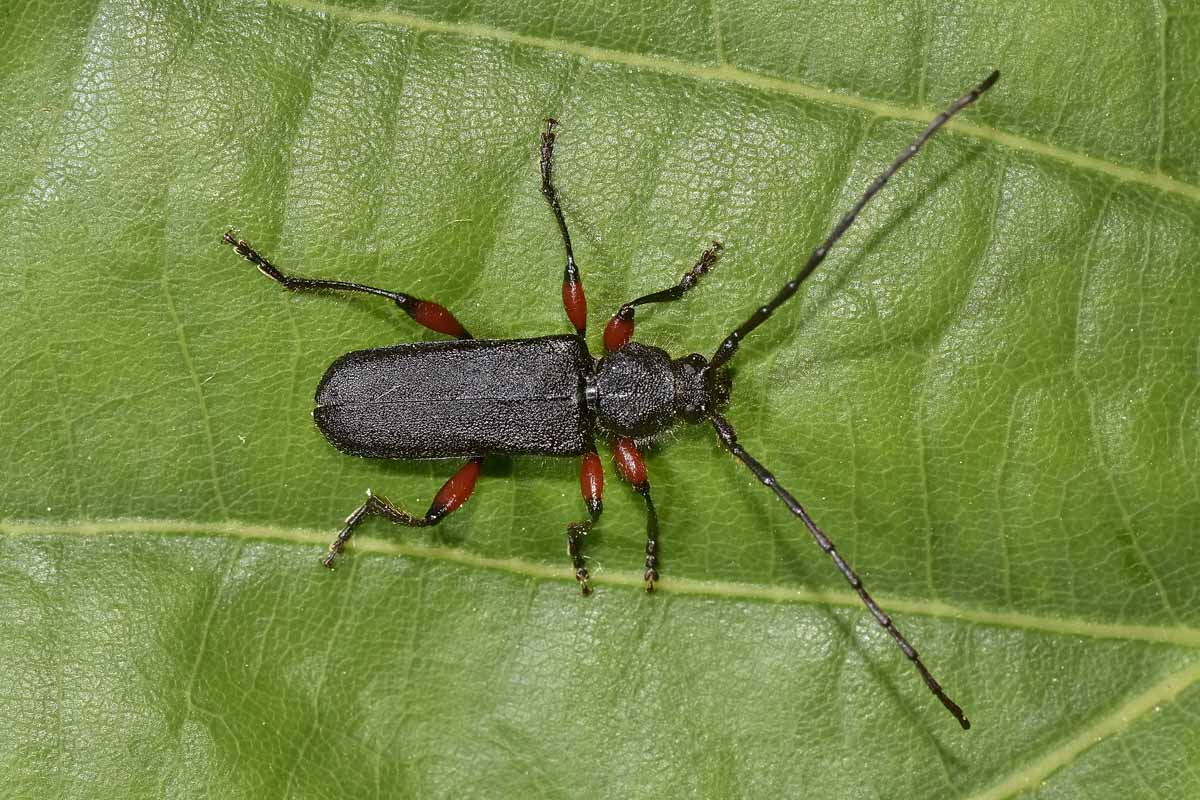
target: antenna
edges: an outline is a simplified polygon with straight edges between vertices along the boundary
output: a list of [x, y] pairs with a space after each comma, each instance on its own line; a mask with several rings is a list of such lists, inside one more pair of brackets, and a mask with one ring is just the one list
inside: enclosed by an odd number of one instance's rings
[[937, 116], [928, 126], [871, 184], [850, 210], [837, 224], [826, 238], [813, 252], [803, 267], [792, 280], [785, 284], [767, 304], [757, 309], [746, 321], [727, 336], [717, 349], [709, 363], [709, 369], [720, 367], [732, 357], [743, 338], [762, 324], [782, 305], [794, 295], [804, 280], [822, 263], [829, 251], [851, 226], [861, 211], [899, 169], [920, 150], [923, 145], [953, 116], [974, 102], [999, 79], [999, 70], [993, 72], [974, 88], [951, 104], [947, 110]]

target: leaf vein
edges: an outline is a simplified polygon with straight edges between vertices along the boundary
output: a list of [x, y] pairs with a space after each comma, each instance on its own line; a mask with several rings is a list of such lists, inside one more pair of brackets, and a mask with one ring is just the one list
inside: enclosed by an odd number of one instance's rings
[[[579, 56], [590, 61], [610, 63], [702, 81], [734, 83], [761, 90], [793, 95], [828, 105], [856, 109], [882, 117], [928, 122], [931, 115], [928, 109], [908, 107], [814, 87], [793, 80], [773, 77], [726, 64], [710, 66], [669, 58], [587, 45], [564, 39], [528, 35], [480, 23], [447, 22], [393, 11], [370, 11], [341, 8], [312, 0], [274, 0], [279, 5], [326, 16], [348, 19], [353, 23], [380, 23], [404, 26], [422, 32], [441, 33], [524, 46]], [[1077, 168], [1100, 173], [1124, 182], [1146, 185], [1163, 192], [1181, 195], [1200, 203], [1200, 186], [1157, 173], [1122, 165], [1066, 148], [1041, 142], [989, 126], [954, 119], [945, 128], [1009, 148], [1055, 159]]]
[[[878, 601], [895, 612], [955, 620], [961, 622], [1093, 638], [1155, 642], [1200, 649], [1200, 628], [1178, 625], [1171, 626], [1097, 622], [1081, 618], [1053, 617], [1015, 611], [995, 611], [937, 601], [880, 596]], [[136, 518], [105, 520], [45, 521], [12, 519], [0, 520], [0, 536], [72, 536], [84, 538], [136, 534], [187, 537], [214, 536], [295, 544], [326, 550], [329, 531], [275, 526], [254, 525], [235, 521], [206, 523], [185, 520]], [[550, 565], [516, 557], [494, 558], [452, 547], [434, 546], [355, 536], [356, 552], [424, 559], [492, 571], [575, 584], [573, 573], [557, 564]], [[859, 598], [850, 591], [805, 590], [789, 586], [749, 584], [730, 581], [664, 577], [655, 588], [665, 593], [787, 603], [861, 608]], [[606, 586], [643, 587], [642, 574], [636, 571], [606, 570], [602, 583]]]
[[1109, 737], [1125, 732], [1145, 714], [1155, 711], [1162, 705], [1172, 702], [1186, 689], [1200, 681], [1200, 660], [1181, 670], [1169, 674], [1142, 692], [1117, 705], [1108, 713], [1091, 724], [1081, 729], [1068, 739], [1042, 756], [1018, 768], [1007, 777], [982, 792], [970, 796], [970, 800], [1001, 800], [1036, 788], [1051, 775], [1071, 763], [1079, 756]]

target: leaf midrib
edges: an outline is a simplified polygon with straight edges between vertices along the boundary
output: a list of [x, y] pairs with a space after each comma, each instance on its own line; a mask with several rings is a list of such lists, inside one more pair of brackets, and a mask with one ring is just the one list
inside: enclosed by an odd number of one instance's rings
[[[959, 606], [941, 601], [915, 600], [881, 594], [879, 602], [893, 612], [1032, 631], [1102, 639], [1153, 642], [1200, 649], [1200, 629], [1184, 626], [1175, 627], [1102, 623], [1076, 618], [1063, 618]], [[177, 519], [126, 518], [107, 520], [48, 521], [13, 519], [0, 521], [0, 535], [101, 537], [128, 534], [198, 537], [207, 535], [243, 539], [254, 539], [322, 547], [328, 544], [329, 531], [280, 526], [258, 525], [235, 522], [199, 522]], [[574, 575], [558, 566], [515, 557], [493, 558], [459, 548], [399, 542], [358, 535], [354, 544], [355, 551], [438, 561], [539, 579], [574, 583]], [[815, 590], [727, 581], [664, 577], [656, 586], [662, 591], [675, 594], [855, 608], [861, 607], [861, 600], [851, 592]], [[598, 586], [643, 587], [641, 572], [605, 569], [597, 578]]]
[[[347, 9], [312, 0], [272, 0], [278, 5], [348, 20], [353, 23], [380, 23], [400, 26], [427, 33], [444, 33], [476, 39], [491, 40], [573, 55], [589, 61], [624, 65], [659, 73], [706, 81], [734, 83], [761, 90], [797, 96], [818, 103], [868, 112], [877, 117], [926, 122], [930, 120], [931, 110], [888, 103], [806, 85], [796, 81], [773, 77], [725, 63], [713, 66], [671, 58], [587, 45], [571, 40], [528, 35], [480, 23], [449, 22], [393, 11]], [[1156, 173], [1130, 167], [986, 126], [957, 119], [947, 123], [946, 128], [1017, 151], [1026, 152], [1060, 161], [1074, 168], [1099, 173], [1121, 182], [1145, 185], [1166, 193], [1175, 194], [1200, 203], [1200, 186]]]

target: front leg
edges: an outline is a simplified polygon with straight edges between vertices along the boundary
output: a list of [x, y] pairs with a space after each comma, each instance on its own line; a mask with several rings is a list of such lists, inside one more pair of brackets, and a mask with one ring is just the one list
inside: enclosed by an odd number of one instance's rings
[[617, 313], [612, 316], [606, 325], [603, 336], [604, 345], [607, 352], [615, 352], [629, 342], [633, 337], [635, 309], [637, 306], [655, 303], [670, 302], [679, 299], [696, 286], [700, 278], [712, 268], [723, 248], [723, 244], [714, 241], [710, 247], [703, 252], [697, 261], [675, 286], [639, 297], [621, 306]]

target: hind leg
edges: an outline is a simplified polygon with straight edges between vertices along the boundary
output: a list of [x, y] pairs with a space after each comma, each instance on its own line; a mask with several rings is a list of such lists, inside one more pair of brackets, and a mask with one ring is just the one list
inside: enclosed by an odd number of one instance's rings
[[342, 291], [374, 295], [389, 299], [417, 323], [433, 331], [461, 339], [472, 339], [471, 335], [446, 308], [435, 302], [419, 299], [403, 293], [390, 291], [352, 282], [309, 278], [287, 275], [272, 264], [245, 241], [235, 238], [231, 232], [226, 232], [222, 240], [231, 246], [237, 254], [254, 264], [262, 274], [275, 281], [290, 291]]
[[344, 526], [329, 547], [329, 551], [321, 563], [332, 570], [335, 561], [358, 525], [370, 516], [384, 516], [394, 523], [410, 527], [425, 527], [435, 525], [466, 502], [473, 492], [482, 460], [481, 456], [469, 460], [441, 487], [424, 517], [416, 517], [397, 508], [385, 499], [372, 495], [346, 519]]

